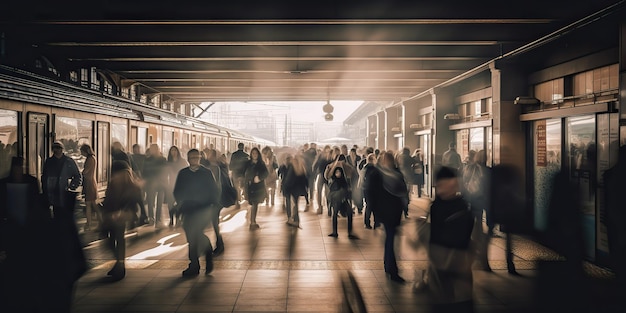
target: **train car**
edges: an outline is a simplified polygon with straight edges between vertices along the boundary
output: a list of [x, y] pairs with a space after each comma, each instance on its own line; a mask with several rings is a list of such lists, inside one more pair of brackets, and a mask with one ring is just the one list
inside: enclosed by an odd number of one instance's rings
[[94, 148], [98, 162], [97, 179], [101, 192], [105, 189], [109, 178], [111, 161], [111, 145], [118, 141], [128, 153], [134, 144], [138, 144], [144, 148], [157, 143], [165, 157], [170, 147], [176, 145], [184, 156], [190, 148], [203, 149], [212, 145], [217, 150], [228, 155], [237, 149], [237, 143], [242, 142], [248, 147], [256, 145], [253, 137], [234, 130], [222, 127], [191, 117], [132, 100], [108, 94], [0, 65], [0, 177], [8, 176], [11, 156], [22, 155], [27, 161], [28, 173], [40, 179], [42, 172], [43, 163], [51, 154], [51, 143], [58, 140], [64, 143], [67, 155], [74, 158], [82, 171], [83, 159], [79, 151], [80, 144], [88, 143]]

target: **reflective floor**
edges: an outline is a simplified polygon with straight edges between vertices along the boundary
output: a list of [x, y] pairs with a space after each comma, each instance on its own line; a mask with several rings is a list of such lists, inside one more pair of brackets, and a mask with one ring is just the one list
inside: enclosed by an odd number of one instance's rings
[[[355, 215], [354, 232], [360, 239], [348, 239], [345, 218], [339, 218], [339, 238], [330, 237], [332, 220], [326, 213], [316, 214], [316, 205], [304, 213], [304, 200], [300, 206], [301, 229], [287, 225], [279, 198], [275, 206], [260, 205], [258, 219], [261, 229], [249, 230], [246, 220], [248, 205], [242, 205], [241, 210], [223, 209], [221, 226], [225, 244], [225, 252], [214, 260], [215, 268], [211, 275], [192, 278], [181, 278], [181, 271], [187, 267], [187, 248], [184, 234], [180, 228], [145, 226], [128, 235], [127, 249], [126, 276], [122, 281], [111, 282], [105, 275], [113, 264], [112, 257], [100, 240], [84, 233], [85, 249], [92, 269], [77, 282], [73, 312], [347, 312], [339, 276], [349, 270], [354, 274], [368, 312], [431, 312], [431, 298], [427, 292], [418, 293], [414, 289], [414, 283], [427, 264], [425, 251], [412, 247], [410, 240], [416, 217], [422, 215], [429, 202], [425, 199], [412, 199], [408, 219], [404, 220], [397, 240], [397, 253], [400, 275], [408, 281], [404, 284], [395, 283], [385, 277], [382, 263], [384, 230], [364, 228], [363, 215]], [[508, 275], [504, 258], [504, 240], [500, 237], [493, 238], [489, 253], [490, 264], [494, 272], [474, 271], [474, 307], [476, 312], [526, 312], [535, 308], [536, 260], [549, 260], [558, 263], [559, 257], [548, 249], [529, 240], [514, 236], [515, 262], [520, 276]], [[611, 286], [610, 273], [589, 265], [589, 272], [604, 286]], [[598, 306], [608, 306], [611, 298], [600, 290], [591, 295]], [[213, 230], [207, 229], [206, 234], [214, 241]]]

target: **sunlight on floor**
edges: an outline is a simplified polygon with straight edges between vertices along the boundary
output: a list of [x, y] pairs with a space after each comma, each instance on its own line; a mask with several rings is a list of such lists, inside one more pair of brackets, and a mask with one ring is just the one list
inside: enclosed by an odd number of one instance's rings
[[181, 233], [176, 233], [162, 238], [157, 241], [159, 246], [149, 249], [139, 253], [132, 256], [127, 257], [126, 259], [139, 260], [143, 260], [149, 258], [156, 257], [180, 250], [187, 247], [188, 244], [186, 243], [182, 245], [172, 246], [174, 244], [173, 242], [165, 243], [169, 240], [181, 235]]

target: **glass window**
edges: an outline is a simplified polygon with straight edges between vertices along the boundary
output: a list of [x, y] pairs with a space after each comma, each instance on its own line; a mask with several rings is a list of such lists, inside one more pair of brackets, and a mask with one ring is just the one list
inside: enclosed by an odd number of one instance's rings
[[67, 155], [76, 161], [80, 170], [82, 171], [85, 159], [79, 151], [80, 145], [87, 144], [92, 145], [93, 139], [93, 128], [92, 121], [65, 117], [56, 117], [55, 128], [56, 138], [54, 139], [60, 141], [64, 144], [66, 155]]
[[464, 129], [457, 131], [456, 138], [457, 152], [459, 153], [460, 157], [463, 162], [465, 161], [468, 155], [469, 147], [468, 136], [469, 138], [469, 130], [467, 129]]
[[161, 147], [163, 155], [166, 156], [168, 155], [168, 152], [173, 143], [173, 138], [174, 134], [172, 131], [164, 130], [163, 131], [163, 136], [162, 143]]
[[562, 136], [561, 119], [548, 119], [534, 122], [533, 146], [534, 178], [534, 205], [535, 209], [534, 216], [534, 222], [536, 230], [546, 230], [548, 220], [548, 211], [552, 188], [551, 183], [555, 174], [559, 172], [561, 168], [561, 140]]
[[111, 141], [112, 143], [116, 142], [120, 142], [125, 151], [129, 151], [127, 135], [127, 125], [123, 124], [121, 124], [111, 123]]
[[481, 128], [471, 128], [470, 131], [469, 146], [469, 150], [472, 150], [476, 152], [486, 149], [485, 148], [484, 128], [480, 127]]
[[0, 109], [0, 178], [8, 176], [10, 171], [11, 158], [17, 155], [18, 141], [18, 113], [14, 111], [4, 110]]

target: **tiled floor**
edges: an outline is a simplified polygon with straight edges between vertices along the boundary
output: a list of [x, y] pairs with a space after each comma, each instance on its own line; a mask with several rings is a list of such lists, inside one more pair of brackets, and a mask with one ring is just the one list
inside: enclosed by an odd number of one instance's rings
[[[261, 206], [258, 220], [262, 228], [255, 231], [248, 230], [242, 212], [224, 210], [223, 233], [226, 246], [225, 253], [215, 259], [215, 268], [211, 275], [188, 279], [181, 277], [181, 272], [187, 265], [184, 235], [176, 235], [181, 229], [166, 229], [162, 230], [140, 229], [138, 237], [128, 241], [127, 277], [117, 282], [109, 282], [105, 275], [112, 265], [112, 261], [97, 243], [86, 247], [93, 268], [77, 283], [73, 312], [328, 312], [346, 311], [339, 277], [348, 269], [353, 273], [359, 286], [368, 312], [431, 312], [431, 298], [427, 293], [414, 293], [413, 283], [416, 273], [427, 265], [425, 252], [411, 248], [409, 241], [411, 227], [425, 205], [425, 200], [413, 199], [409, 217], [397, 239], [400, 274], [408, 280], [407, 284], [398, 284], [385, 279], [382, 260], [384, 233], [380, 230], [363, 229], [362, 215], [355, 215], [355, 232], [361, 239], [348, 240], [345, 218], [339, 220], [339, 238], [328, 237], [331, 227], [331, 220], [326, 214], [318, 215], [311, 211], [301, 213], [301, 230], [288, 226], [280, 204], [273, 207]], [[533, 292], [536, 280], [535, 261], [541, 259], [557, 260], [558, 256], [533, 242], [516, 237], [516, 264], [521, 276], [511, 276], [506, 271], [502, 238], [494, 238], [490, 250], [490, 262], [494, 272], [474, 271], [474, 305], [476, 312], [526, 312], [534, 308]], [[140, 257], [144, 251], [155, 251], [159, 247], [167, 247], [166, 252]]]

